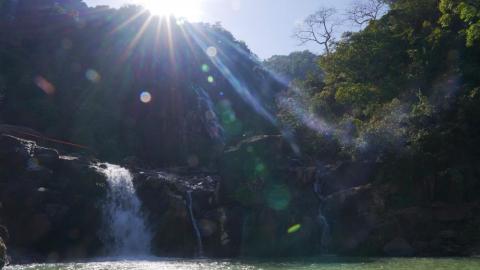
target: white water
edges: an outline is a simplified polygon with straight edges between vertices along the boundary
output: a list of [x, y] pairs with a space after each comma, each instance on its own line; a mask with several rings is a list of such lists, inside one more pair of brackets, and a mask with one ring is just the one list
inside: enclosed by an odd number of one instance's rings
[[215, 109], [214, 104], [209, 94], [204, 89], [200, 87], [193, 88], [197, 94], [199, 101], [199, 107], [200, 111], [204, 111], [205, 116], [204, 117], [204, 123], [210, 137], [213, 139], [217, 140], [223, 144], [225, 143], [224, 133], [224, 129], [221, 124], [216, 113]]
[[330, 226], [327, 220], [320, 210], [318, 216], [318, 220], [322, 227], [321, 244], [322, 252], [327, 252], [328, 250], [328, 246], [330, 242]]
[[325, 199], [323, 195], [322, 194], [322, 187], [324, 183], [323, 183], [322, 179], [323, 171], [318, 168], [315, 174], [316, 180], [314, 183], [314, 191], [319, 199], [320, 203], [318, 211], [317, 220], [320, 225], [322, 229], [321, 242], [320, 241], [321, 245], [322, 252], [327, 252], [328, 250], [328, 246], [330, 242], [330, 226], [326, 218], [323, 213], [322, 208], [324, 199]]
[[147, 228], [141, 209], [141, 204], [136, 194], [132, 180], [133, 178], [130, 172], [126, 169], [116, 165], [108, 164], [104, 164], [106, 168], [96, 167], [100, 172], [106, 175], [107, 179], [108, 187], [107, 195], [103, 210], [105, 226], [102, 233], [102, 237], [108, 249], [109, 255], [118, 256], [146, 255], [150, 253], [151, 234]]
[[197, 242], [197, 249], [198, 254], [196, 254], [200, 257], [203, 257], [203, 245], [202, 238], [198, 225], [197, 220], [196, 220], [193, 212], [192, 201], [191, 191], [187, 191], [187, 204], [190, 215], [190, 216], [194, 230], [196, 234]]

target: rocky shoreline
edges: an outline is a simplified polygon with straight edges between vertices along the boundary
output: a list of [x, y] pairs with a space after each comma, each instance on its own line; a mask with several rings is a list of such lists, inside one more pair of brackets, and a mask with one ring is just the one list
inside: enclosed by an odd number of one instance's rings
[[[480, 204], [473, 202], [451, 204], [441, 202], [403, 207], [392, 206], [392, 200], [402, 194], [403, 190], [391, 184], [370, 182], [371, 176], [377, 165], [366, 163], [343, 163], [335, 166], [329, 165], [304, 166], [288, 156], [288, 147], [279, 136], [258, 136], [226, 150], [218, 161], [218, 171], [207, 171], [200, 168], [180, 168], [165, 170], [145, 168], [126, 162], [134, 177], [134, 183], [150, 228], [154, 233], [151, 253], [159, 256], [194, 257], [198, 248], [196, 236], [193, 229], [193, 217], [200, 230], [206, 257], [265, 257], [316, 256], [322, 254], [377, 256], [467, 256], [478, 255], [480, 250]], [[105, 194], [105, 177], [90, 166], [100, 161], [79, 155], [65, 155], [54, 149], [42, 147], [34, 142], [3, 134], [0, 138], [0, 229], [0, 267], [6, 262], [6, 242], [12, 262], [17, 263], [36, 261], [49, 262], [80, 259], [104, 255], [103, 244], [97, 233], [102, 224], [101, 203]], [[191, 200], [192, 216], [187, 207], [188, 194]]]

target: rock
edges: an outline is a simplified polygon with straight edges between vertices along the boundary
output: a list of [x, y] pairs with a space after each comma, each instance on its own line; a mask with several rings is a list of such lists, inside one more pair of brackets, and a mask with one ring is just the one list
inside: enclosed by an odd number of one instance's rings
[[[383, 194], [389, 194], [388, 187], [375, 187], [371, 185], [361, 187], [353, 188], [327, 196], [324, 203], [324, 209], [326, 220], [330, 223], [331, 231], [331, 251], [348, 255], [352, 254], [357, 255], [370, 255], [382, 250], [378, 243], [370, 243], [375, 230], [379, 230], [381, 224], [386, 222], [382, 219], [385, 211], [385, 202], [383, 198]], [[386, 226], [382, 231], [389, 230]]]
[[60, 156], [57, 150], [48, 148], [40, 147], [36, 147], [34, 151], [34, 155], [38, 161], [40, 165], [48, 167], [54, 167], [57, 163], [59, 160]]
[[220, 222], [220, 215], [216, 214], [218, 206], [217, 196], [218, 176], [192, 171], [188, 168], [157, 171], [152, 170], [135, 173], [133, 181], [147, 217], [148, 223], [154, 234], [152, 246], [154, 255], [163, 256], [172, 256], [179, 257], [194, 256], [197, 245], [196, 234], [190, 216], [189, 202], [186, 194], [191, 193], [192, 203], [192, 211], [201, 231], [204, 248], [206, 255], [218, 256], [221, 252], [221, 233], [217, 226]]
[[467, 219], [469, 215], [468, 209], [463, 205], [457, 205], [459, 206], [451, 205], [445, 205], [441, 204], [439, 205], [435, 205], [433, 208], [434, 217], [437, 221], [444, 222], [450, 222], [461, 221]]
[[[8, 229], [5, 226], [1, 225], [0, 226], [0, 238], [1, 238], [8, 241], [9, 237]], [[1, 202], [0, 204], [0, 210], [1, 208]]]
[[6, 265], [7, 261], [7, 249], [5, 243], [4, 243], [2, 238], [0, 236], [0, 269], [1, 269]]
[[411, 245], [403, 238], [395, 238], [386, 244], [383, 249], [385, 255], [390, 256], [402, 257], [409, 256], [413, 256], [415, 252]]
[[459, 234], [455, 231], [451, 230], [444, 230], [439, 233], [439, 237], [443, 239], [453, 239], [457, 238]]
[[320, 175], [317, 177], [322, 187], [321, 192], [324, 197], [334, 193], [365, 185], [369, 183], [372, 175], [376, 168], [377, 164], [370, 162], [363, 162], [357, 161], [355, 162], [342, 162], [333, 166], [317, 166], [317, 171]]
[[[102, 224], [101, 202], [104, 197], [106, 185], [105, 177], [90, 166], [92, 162], [85, 158], [72, 159], [68, 158], [61, 158], [57, 150], [38, 146], [35, 142], [4, 135], [0, 137], [0, 196], [1, 206], [0, 219], [9, 229], [10, 236], [8, 240], [10, 252], [14, 255], [16, 260], [23, 257], [44, 260], [52, 254], [57, 254], [56, 258], [60, 260], [99, 255], [102, 245], [98, 235], [98, 229]], [[1, 229], [0, 236], [4, 237]]]
[[[226, 150], [220, 161], [219, 172], [223, 180], [220, 189], [220, 203], [227, 205], [233, 205], [242, 209], [237, 222], [231, 227], [239, 233], [230, 233], [232, 243], [236, 241], [238, 234], [242, 247], [238, 247], [238, 254], [244, 256], [305, 256], [319, 254], [321, 247], [319, 243], [321, 238], [321, 225], [317, 220], [319, 200], [312, 188], [311, 178], [315, 171], [308, 167], [298, 168], [300, 163], [296, 161], [296, 157], [289, 144], [280, 136], [269, 136], [265, 135], [249, 138]], [[294, 233], [288, 233], [288, 229], [298, 223], [302, 229]]]
[[32, 159], [32, 150], [35, 145], [35, 142], [23, 140], [9, 135], [0, 135], [0, 162], [3, 168], [7, 166], [13, 169], [18, 169], [23, 170], [27, 164], [28, 160]]
[[446, 203], [429, 205], [415, 206], [397, 209], [391, 206], [392, 200], [402, 194], [392, 183], [380, 185], [371, 184], [341, 191], [325, 197], [324, 214], [331, 227], [331, 244], [329, 251], [341, 255], [380, 256], [384, 255], [393, 256], [463, 256], [472, 254], [480, 235], [478, 228], [480, 224], [480, 219], [476, 218], [480, 210], [477, 204], [459, 204], [451, 205]]
[[209, 237], [216, 233], [218, 229], [217, 223], [214, 221], [207, 219], [202, 219], [198, 221], [198, 222], [201, 233], [203, 237]]
[[122, 160], [123, 167], [124, 166], [129, 169], [133, 169], [144, 168], [148, 167], [143, 161], [138, 158], [134, 156], [130, 156], [125, 158]]

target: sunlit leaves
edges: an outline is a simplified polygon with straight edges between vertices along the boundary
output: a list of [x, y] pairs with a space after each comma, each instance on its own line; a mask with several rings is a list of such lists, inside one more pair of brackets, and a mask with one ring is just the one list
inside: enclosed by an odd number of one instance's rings
[[444, 0], [440, 0], [439, 9], [441, 11], [442, 15], [439, 20], [439, 21], [444, 28], [448, 27], [453, 23], [455, 18], [459, 19], [464, 25], [460, 30], [465, 36], [467, 46], [470, 47], [474, 46], [475, 43], [480, 40], [480, 3], [475, 1]]
[[344, 83], [339, 86], [336, 92], [335, 98], [337, 102], [345, 104], [349, 104], [364, 105], [368, 103], [368, 102], [372, 102], [375, 98], [376, 93], [376, 89], [372, 86], [356, 83]]

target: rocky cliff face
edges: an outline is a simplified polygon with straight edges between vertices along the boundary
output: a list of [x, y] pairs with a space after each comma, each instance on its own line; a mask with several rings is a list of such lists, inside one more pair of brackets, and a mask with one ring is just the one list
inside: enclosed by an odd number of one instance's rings
[[91, 161], [80, 157], [62, 156], [55, 150], [38, 146], [35, 142], [20, 139], [3, 134], [0, 138], [0, 223], [8, 228], [10, 235], [8, 242], [10, 254], [18, 261], [24, 258], [28, 260], [56, 260], [64, 258], [81, 258], [98, 254], [101, 244], [96, 231], [101, 221], [99, 200], [104, 197], [105, 181], [103, 177], [90, 167]]
[[[415, 187], [403, 186], [405, 181], [384, 181], [379, 175], [388, 174], [379, 162], [357, 161], [345, 161], [334, 164], [313, 163], [308, 166], [296, 161], [283, 140], [275, 136], [261, 136], [247, 140], [235, 147], [231, 148], [223, 155], [220, 169], [223, 179], [220, 195], [225, 203], [238, 206], [241, 210], [240, 224], [242, 237], [241, 254], [256, 256], [279, 256], [331, 254], [362, 256], [468, 256], [478, 254], [480, 245], [480, 224], [479, 213], [480, 202], [453, 190], [432, 200], [423, 186], [425, 181], [421, 179]], [[443, 190], [452, 185], [448, 180], [435, 185], [436, 190]]]
[[220, 190], [221, 201], [229, 206], [230, 211], [239, 211], [236, 227], [241, 237], [241, 243], [239, 247], [239, 254], [246, 256], [303, 256], [320, 254], [321, 246], [322, 225], [318, 218], [319, 200], [312, 187], [316, 169], [300, 167], [292, 155], [288, 144], [279, 136], [259, 136], [244, 141], [238, 145], [227, 150], [221, 159], [220, 172], [223, 180]]
[[[105, 176], [93, 167], [98, 161], [90, 158], [62, 155], [55, 149], [41, 147], [32, 141], [20, 139], [9, 135], [1, 135], [0, 140], [0, 223], [8, 228], [11, 236], [8, 242], [10, 255], [15, 263], [35, 261], [55, 261], [85, 258], [105, 255], [101, 234], [103, 219], [102, 209], [107, 188]], [[232, 241], [230, 232], [237, 228], [227, 223], [226, 212], [218, 198], [219, 177], [214, 174], [186, 168], [174, 169], [166, 171], [139, 169], [137, 164], [131, 160], [125, 160], [134, 176], [133, 181], [150, 229], [153, 233], [152, 245], [152, 254], [160, 256], [194, 257], [203, 249], [202, 255], [215, 256], [234, 256], [239, 242]], [[5, 251], [3, 241], [0, 247], [2, 259]], [[194, 229], [195, 225], [200, 232], [200, 240]]]
[[351, 255], [388, 256], [469, 256], [478, 254], [480, 236], [479, 225], [480, 203], [464, 203], [452, 204], [439, 202], [435, 203], [416, 205], [404, 208], [397, 208], [392, 206], [392, 199], [401, 194], [397, 188], [391, 185], [367, 185], [342, 191], [331, 195], [326, 198], [324, 209], [326, 217], [330, 222], [332, 230], [332, 252]]
[[0, 269], [2, 269], [5, 265], [7, 261], [7, 255], [6, 253], [7, 249], [5, 243], [4, 243], [2, 238], [0, 236]]
[[[164, 170], [144, 169], [133, 158], [125, 161], [134, 177], [133, 181], [150, 229], [153, 233], [152, 254], [160, 256], [191, 257], [201, 255], [213, 257], [260, 256], [305, 256], [329, 253], [344, 255], [407, 256], [445, 256], [478, 254], [480, 250], [480, 203], [473, 201], [398, 204], [398, 200], [412, 195], [400, 187], [390, 183], [370, 180], [378, 173], [378, 164], [362, 162], [344, 162], [332, 165], [319, 163], [305, 165], [295, 158], [282, 138], [278, 136], [257, 136], [228, 149], [218, 159], [218, 171], [206, 171], [199, 168], [180, 168]], [[55, 150], [39, 146], [34, 142], [2, 134], [0, 139], [0, 223], [8, 228], [10, 237], [6, 232], [0, 235], [0, 265], [6, 261], [4, 240], [8, 240], [9, 252], [14, 262], [31, 261], [54, 261], [104, 255], [99, 230], [102, 225], [102, 204], [106, 190], [105, 177], [90, 166], [98, 161], [78, 156], [61, 155]]]
[[[230, 242], [230, 232], [225, 223], [225, 212], [218, 199], [218, 187], [220, 183], [219, 177], [211, 173], [191, 170], [187, 168], [180, 168], [175, 170], [161, 171], [149, 170], [136, 172], [134, 180], [138, 195], [143, 204], [149, 226], [153, 232], [152, 247], [152, 253], [159, 256], [185, 257], [204, 256], [219, 257], [230, 256], [233, 248]], [[196, 226], [201, 234], [197, 235]]]

